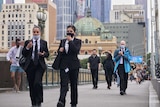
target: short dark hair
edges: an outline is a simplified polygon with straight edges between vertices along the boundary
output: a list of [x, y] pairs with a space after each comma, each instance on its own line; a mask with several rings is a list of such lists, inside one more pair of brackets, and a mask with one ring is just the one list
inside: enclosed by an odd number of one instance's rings
[[98, 51], [95, 49], [91, 50], [94, 51]]
[[41, 33], [41, 27], [36, 25], [35, 24], [32, 30], [35, 28], [38, 28], [40, 31]]
[[16, 43], [20, 41], [19, 37], [18, 39], [17, 37], [15, 43], [16, 41]]
[[73, 25], [69, 25], [68, 24], [67, 29], [70, 28], [72, 28], [75, 33], [76, 31], [76, 27]]

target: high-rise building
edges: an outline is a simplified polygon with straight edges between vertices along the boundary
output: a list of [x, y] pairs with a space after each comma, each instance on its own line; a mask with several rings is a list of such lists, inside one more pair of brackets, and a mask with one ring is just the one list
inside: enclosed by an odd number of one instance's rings
[[66, 33], [66, 27], [71, 24], [74, 24], [75, 20], [76, 22], [77, 16], [77, 0], [55, 0], [53, 1], [57, 6], [57, 39], [59, 40], [65, 37]]
[[6, 0], [6, 4], [11, 4], [15, 2], [15, 0]]
[[85, 11], [86, 5], [85, 5], [87, 0], [77, 0], [77, 18], [79, 19], [85, 16]]
[[110, 11], [110, 23], [132, 23], [145, 22], [145, 13], [143, 8], [142, 5], [114, 5], [113, 8], [114, 9]]
[[0, 3], [0, 10], [1, 12], [3, 1], [4, 0], [1, 0]]
[[89, 7], [90, 8], [92, 13], [92, 17], [93, 17], [101, 21], [102, 22], [109, 22], [109, 14], [111, 7], [111, 0], [99, 0], [101, 1], [95, 0], [87, 0], [86, 3], [86, 7]]
[[51, 2], [51, 0], [25, 0], [26, 3], [33, 3], [33, 2], [37, 4], [38, 4], [39, 7], [41, 7], [47, 11], [48, 11], [49, 14], [47, 16], [49, 20], [48, 23], [49, 21], [48, 25], [49, 31], [49, 35], [45, 35], [45, 39], [48, 40], [49, 40], [49, 48], [50, 46], [50, 45], [56, 41], [56, 14], [57, 8], [55, 4], [56, 3]]
[[[27, 40], [32, 39], [32, 30], [34, 26], [38, 24], [38, 21], [36, 17], [37, 12], [39, 8], [37, 4], [33, 3], [22, 4], [18, 3], [20, 4], [3, 4], [2, 7], [2, 11], [0, 13], [0, 23], [1, 21], [0, 28], [0, 32], [2, 32], [0, 36], [0, 50], [7, 49], [8, 49], [12, 46], [15, 41], [16, 38], [18, 38], [22, 41], [23, 41]], [[45, 34], [48, 35], [48, 28], [46, 28], [46, 30]]]
[[113, 9], [113, 6], [116, 5], [134, 5], [135, 4], [135, 0], [111, 0], [111, 9]]

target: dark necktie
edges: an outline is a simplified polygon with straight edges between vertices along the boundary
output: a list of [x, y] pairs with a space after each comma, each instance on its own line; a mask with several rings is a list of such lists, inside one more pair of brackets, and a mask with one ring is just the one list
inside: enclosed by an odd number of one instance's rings
[[37, 65], [38, 63], [38, 49], [37, 40], [35, 41], [35, 45], [34, 58], [34, 64]]

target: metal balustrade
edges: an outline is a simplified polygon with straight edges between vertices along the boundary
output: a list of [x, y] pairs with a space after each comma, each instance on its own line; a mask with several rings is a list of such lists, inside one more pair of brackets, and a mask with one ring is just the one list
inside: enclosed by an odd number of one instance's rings
[[[43, 85], [46, 86], [59, 86], [60, 84], [60, 72], [59, 70], [55, 70], [50, 66], [48, 66], [46, 71], [43, 77]], [[92, 83], [92, 79], [91, 72], [89, 70], [85, 69], [80, 69], [79, 71], [78, 84], [88, 84]], [[99, 81], [101, 82], [105, 81], [105, 75], [103, 71], [100, 71], [98, 75], [99, 75]]]

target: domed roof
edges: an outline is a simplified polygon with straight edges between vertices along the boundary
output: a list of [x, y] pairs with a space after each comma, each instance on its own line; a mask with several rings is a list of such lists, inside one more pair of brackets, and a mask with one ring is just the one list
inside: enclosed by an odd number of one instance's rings
[[100, 35], [101, 30], [104, 30], [105, 29], [103, 25], [100, 21], [95, 18], [90, 17], [91, 15], [90, 16], [90, 11], [88, 11], [87, 14], [87, 16], [78, 20], [78, 21], [74, 23], [76, 24], [74, 24], [77, 30], [77, 34], [80, 35], [90, 36], [93, 35], [100, 36]]

